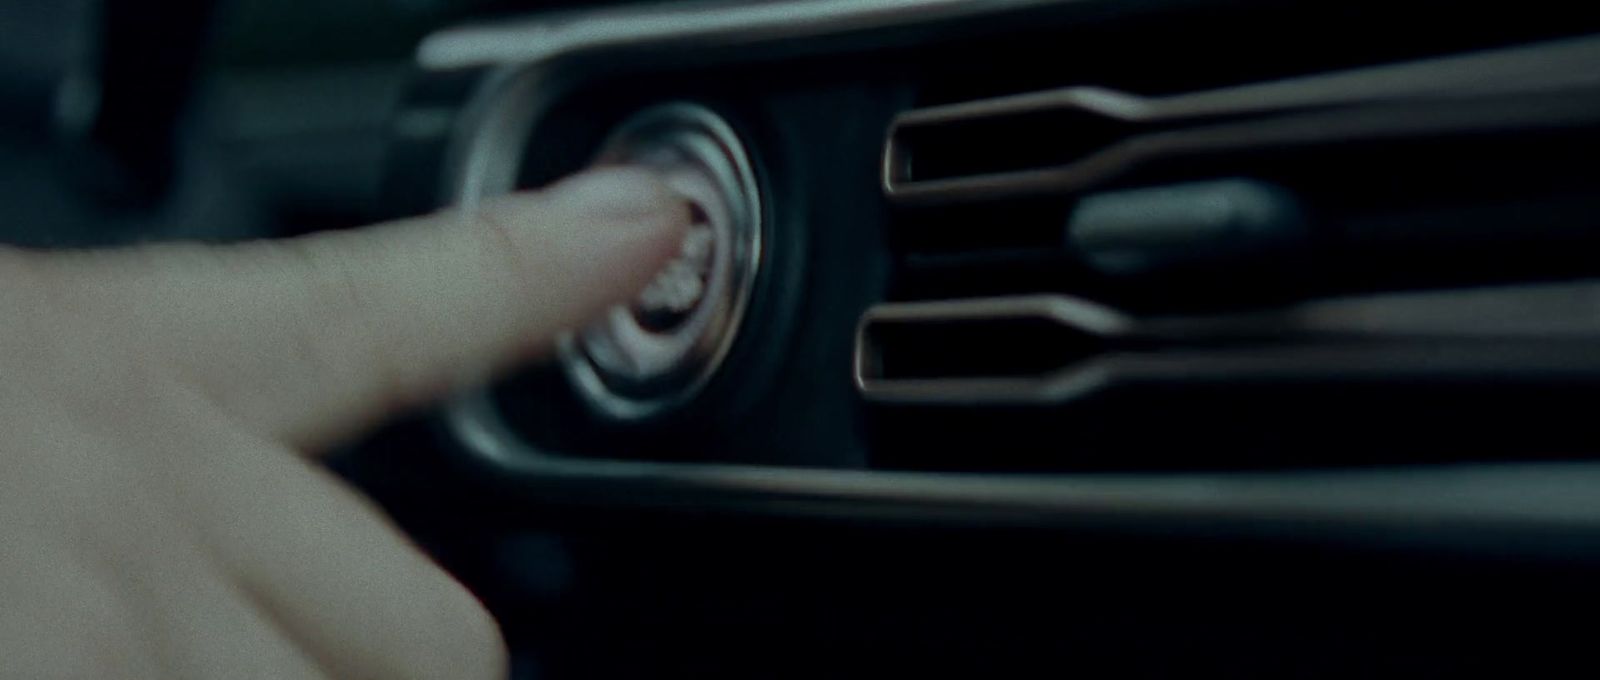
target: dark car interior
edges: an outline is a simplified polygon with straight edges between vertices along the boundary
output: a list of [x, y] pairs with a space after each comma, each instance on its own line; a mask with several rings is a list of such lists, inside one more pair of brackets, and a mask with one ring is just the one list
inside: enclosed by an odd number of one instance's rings
[[554, 359], [378, 431], [331, 462], [492, 610], [513, 653], [513, 678], [1296, 677], [1589, 675], [1600, 554], [1600, 6], [1585, 2], [1469, 3], [1423, 0], [709, 0], [626, 2], [471, 0], [0, 0], [0, 237], [9, 244], [69, 248], [186, 238], [219, 242], [345, 229], [535, 188], [596, 163], [655, 167], [692, 202], [696, 224], [680, 258], [636, 304], [569, 336]]

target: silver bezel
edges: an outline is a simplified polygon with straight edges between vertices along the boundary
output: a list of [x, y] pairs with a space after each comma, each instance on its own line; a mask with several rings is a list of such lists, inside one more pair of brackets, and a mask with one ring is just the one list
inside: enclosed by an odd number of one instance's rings
[[[651, 345], [660, 345], [666, 366], [652, 368], [659, 383], [636, 395], [614, 388], [580, 336], [569, 334], [560, 343], [561, 366], [582, 400], [604, 416], [624, 422], [654, 417], [690, 402], [705, 388], [732, 349], [747, 308], [762, 261], [763, 206], [755, 172], [743, 143], [730, 125], [708, 107], [688, 102], [674, 102], [650, 107], [625, 121], [602, 146], [597, 162], [606, 164], [642, 145], [673, 149], [691, 166], [676, 169], [710, 182], [703, 192], [715, 195], [695, 197], [695, 186], [682, 192], [705, 207], [717, 235], [707, 293], [683, 325], [661, 335], [624, 335], [617, 340], [642, 337]], [[632, 330], [633, 324], [607, 319], [601, 322]], [[661, 168], [670, 184], [674, 168]]]

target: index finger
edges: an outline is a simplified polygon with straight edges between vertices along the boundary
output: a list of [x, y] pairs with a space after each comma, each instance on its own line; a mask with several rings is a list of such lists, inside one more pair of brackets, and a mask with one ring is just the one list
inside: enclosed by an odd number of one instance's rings
[[44, 269], [76, 283], [93, 308], [130, 331], [125, 338], [142, 354], [170, 363], [177, 374], [250, 426], [291, 443], [317, 445], [345, 436], [394, 411], [415, 406], [545, 351], [560, 333], [637, 294], [678, 251], [689, 217], [685, 202], [646, 170], [610, 169], [586, 173], [541, 192], [497, 198], [471, 211], [450, 211], [365, 229], [230, 246], [171, 245], [125, 251], [54, 257]]

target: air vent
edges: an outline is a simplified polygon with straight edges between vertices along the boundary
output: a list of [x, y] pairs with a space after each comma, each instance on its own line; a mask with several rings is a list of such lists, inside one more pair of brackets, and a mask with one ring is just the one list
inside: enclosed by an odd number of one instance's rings
[[1151, 98], [1087, 85], [909, 110], [894, 119], [883, 155], [884, 192], [897, 211], [895, 234], [904, 259], [901, 298], [1019, 293], [1070, 292], [1143, 311], [1192, 311], [1209, 307], [1238, 307], [1365, 292], [1567, 279], [1600, 275], [1600, 261], [1587, 254], [1600, 249], [1600, 198], [1593, 158], [1600, 157], [1600, 36]]
[[1309, 302], [1285, 308], [1237, 314], [1139, 318], [1065, 295], [888, 304], [869, 310], [858, 334], [857, 382], [867, 399], [882, 402], [959, 404], [1057, 403], [1085, 397], [1112, 383], [1164, 387], [1181, 384], [1352, 382], [1413, 384], [1600, 384], [1600, 283], [1575, 283], [1368, 296]]
[[[906, 111], [891, 126], [883, 156], [883, 189], [892, 206], [899, 267], [892, 300], [867, 311], [858, 329], [855, 374], [861, 396], [884, 411], [878, 444], [891, 465], [920, 465], [915, 450], [963, 453], [957, 441], [997, 434], [1055, 442], [1067, 431], [1075, 447], [1121, 461], [1117, 451], [1173, 444], [1139, 424], [1183, 418], [1188, 444], [1247, 450], [1238, 434], [1259, 435], [1250, 454], [1264, 460], [1284, 441], [1340, 422], [1341, 442], [1382, 440], [1384, 430], [1413, 429], [1390, 442], [1446, 444], [1437, 426], [1457, 413], [1519, 413], [1518, 418], [1478, 419], [1452, 450], [1464, 457], [1493, 456], [1514, 447], [1516, 422], [1549, 422], [1526, 411], [1600, 392], [1600, 177], [1591, 160], [1600, 156], [1600, 35], [1154, 98], [1085, 83]], [[1542, 432], [1560, 446], [1581, 439], [1562, 421]], [[1213, 427], [1248, 412], [1271, 414], [1272, 423]], [[1388, 461], [1427, 457], [1377, 448]], [[1355, 416], [1381, 402], [1385, 412]], [[986, 467], [965, 457], [955, 467]]]

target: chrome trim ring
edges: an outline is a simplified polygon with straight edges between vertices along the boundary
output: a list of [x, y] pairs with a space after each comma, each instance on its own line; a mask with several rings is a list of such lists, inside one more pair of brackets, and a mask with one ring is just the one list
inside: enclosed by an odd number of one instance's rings
[[685, 239], [682, 253], [633, 305], [616, 307], [600, 322], [561, 341], [561, 366], [584, 403], [604, 416], [623, 421], [649, 418], [688, 402], [704, 388], [730, 351], [750, 298], [761, 263], [762, 204], [751, 161], [736, 133], [721, 117], [698, 103], [670, 103], [646, 109], [623, 123], [602, 147], [596, 165], [629, 164], [653, 168], [694, 206], [695, 221]]
[[970, 19], [1019, 10], [1073, 3], [1081, 0], [772, 0], [754, 3], [744, 0], [642, 4], [562, 13], [552, 12], [528, 19], [456, 27], [429, 35], [419, 46], [416, 59], [424, 68], [443, 70], [511, 63], [538, 63], [583, 52], [678, 40], [694, 40], [703, 45], [753, 43], [758, 41], [836, 35], [875, 29]]

